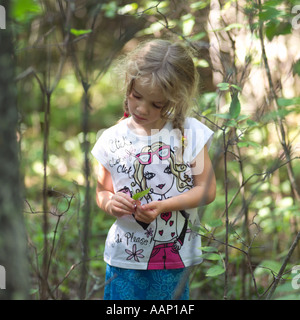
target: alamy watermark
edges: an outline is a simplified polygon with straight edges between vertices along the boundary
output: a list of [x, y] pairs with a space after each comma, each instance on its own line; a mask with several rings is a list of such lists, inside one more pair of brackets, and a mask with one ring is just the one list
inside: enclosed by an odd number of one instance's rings
[[6, 289], [6, 272], [5, 268], [1, 265], [0, 266], [0, 289]]
[[6, 29], [6, 11], [4, 7], [0, 5], [0, 29]]
[[300, 5], [297, 5], [293, 6], [293, 7], [291, 11], [292, 14], [296, 14], [292, 19], [291, 21], [292, 27], [292, 28], [297, 30], [300, 29]]
[[292, 283], [292, 288], [296, 290], [300, 288], [300, 265], [295, 265], [292, 269], [292, 271], [290, 271], [294, 274], [295, 273], [297, 274], [292, 278], [291, 285]]

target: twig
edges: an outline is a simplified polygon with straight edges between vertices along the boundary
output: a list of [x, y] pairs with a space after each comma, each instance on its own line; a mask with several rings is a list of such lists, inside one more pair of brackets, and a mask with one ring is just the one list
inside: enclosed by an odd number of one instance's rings
[[71, 203], [75, 196], [73, 193], [71, 196], [63, 193], [61, 192], [55, 191], [52, 189], [50, 190], [48, 190], [47, 193], [51, 192], [52, 193], [56, 193], [62, 197], [67, 200], [68, 203], [66, 208], [64, 211], [56, 213], [58, 212], [56, 210], [56, 212], [52, 210], [46, 212], [42, 211], [35, 211], [27, 199], [24, 199], [24, 201], [27, 205], [28, 206], [30, 211], [24, 211], [24, 213], [39, 214], [47, 213], [57, 217], [63, 216], [65, 213], [69, 211]]
[[[265, 49], [264, 39], [263, 32], [263, 21], [260, 21], [259, 26], [259, 36], [261, 44], [262, 54], [263, 59], [269, 85], [270, 89], [271, 97], [273, 101], [274, 107], [277, 114], [277, 123], [275, 120], [275, 123], [277, 130], [278, 137], [283, 148], [286, 159], [290, 161], [290, 153], [288, 145], [287, 137], [283, 123], [281, 118], [278, 113], [279, 107], [277, 101], [277, 95], [274, 88], [273, 82], [269, 65], [268, 60]], [[293, 192], [298, 202], [300, 202], [300, 196], [292, 166], [289, 161], [287, 167], [288, 175]], [[258, 5], [260, 14], [262, 11], [262, 7], [261, 0], [258, 0]]]
[[271, 299], [280, 281], [289, 260], [298, 244], [298, 243], [300, 240], [300, 231], [299, 231], [294, 240], [289, 250], [287, 255], [284, 260], [282, 265], [276, 277], [275, 278], [274, 283], [273, 283], [268, 295], [266, 299], [269, 300]]
[[[65, 275], [56, 285], [51, 291], [52, 293], [56, 291], [59, 287], [70, 275], [72, 271], [83, 263], [85, 263], [94, 260], [96, 258], [98, 258], [98, 255], [95, 256], [84, 261], [85, 260], [82, 260], [78, 262], [73, 264], [69, 269]], [[101, 256], [102, 258], [102, 253]]]
[[225, 249], [225, 269], [224, 290], [224, 297], [222, 297], [226, 300], [227, 299], [228, 289], [228, 263], [229, 259], [228, 254], [228, 246], [229, 230], [228, 201], [228, 180], [227, 163], [227, 159], [228, 141], [226, 144], [226, 134], [224, 129], [223, 131], [223, 138], [224, 156], [223, 154], [224, 160], [224, 178], [225, 198]]

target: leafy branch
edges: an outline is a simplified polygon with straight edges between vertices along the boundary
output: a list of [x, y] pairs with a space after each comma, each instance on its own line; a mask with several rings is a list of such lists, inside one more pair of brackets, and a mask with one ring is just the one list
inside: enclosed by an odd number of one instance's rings
[[151, 188], [150, 186], [148, 189], [141, 191], [137, 193], [133, 194], [132, 198], [135, 200], [138, 200], [145, 196], [150, 192]]

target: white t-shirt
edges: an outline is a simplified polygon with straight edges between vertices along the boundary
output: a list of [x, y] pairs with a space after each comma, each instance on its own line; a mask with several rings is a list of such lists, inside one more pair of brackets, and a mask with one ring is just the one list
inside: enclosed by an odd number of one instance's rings
[[[111, 174], [115, 192], [122, 191], [131, 196], [137, 192], [151, 188], [149, 193], [139, 201], [143, 204], [156, 200], [160, 201], [187, 191], [193, 187], [190, 164], [206, 144], [210, 146], [213, 134], [211, 130], [199, 121], [193, 118], [187, 118], [184, 127], [184, 133], [185, 149], [183, 157], [177, 156], [183, 141], [179, 130], [174, 130], [171, 122], [167, 122], [162, 130], [154, 132], [149, 136], [137, 135], [128, 127], [129, 117], [103, 132], [92, 150], [92, 154]], [[196, 209], [161, 213], [151, 224], [139, 223], [133, 216], [129, 215], [118, 217], [110, 229], [105, 243], [104, 261], [111, 265], [131, 269], [172, 269], [186, 267], [201, 263], [201, 237], [195, 232], [191, 230], [190, 225], [199, 223]], [[198, 172], [201, 173], [201, 165]]]

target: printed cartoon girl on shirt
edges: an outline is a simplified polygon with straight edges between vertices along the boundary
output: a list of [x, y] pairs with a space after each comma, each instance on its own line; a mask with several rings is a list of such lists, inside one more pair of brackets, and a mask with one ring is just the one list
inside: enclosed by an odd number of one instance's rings
[[[176, 164], [174, 152], [171, 150], [170, 146], [161, 142], [157, 142], [143, 148], [140, 153], [136, 154], [136, 159], [134, 163], [135, 172], [134, 177], [135, 182], [132, 183], [132, 187], [138, 186], [137, 192], [151, 187], [149, 194], [145, 196], [147, 202], [155, 200], [159, 201], [168, 198], [167, 194], [175, 183], [177, 189], [180, 193], [187, 189], [191, 189], [192, 185], [192, 179], [185, 173], [187, 166], [183, 164]], [[181, 267], [185, 267], [180, 257], [179, 252], [183, 244], [184, 238], [187, 228], [189, 215], [184, 211], [179, 212], [168, 212], [162, 213], [155, 219], [156, 227], [153, 236], [154, 246], [148, 264], [148, 269], [166, 269], [172, 266]], [[178, 222], [178, 213], [184, 217], [184, 224], [179, 226]], [[144, 224], [144, 229], [147, 229], [147, 225]], [[178, 232], [179, 228], [182, 231]]]

